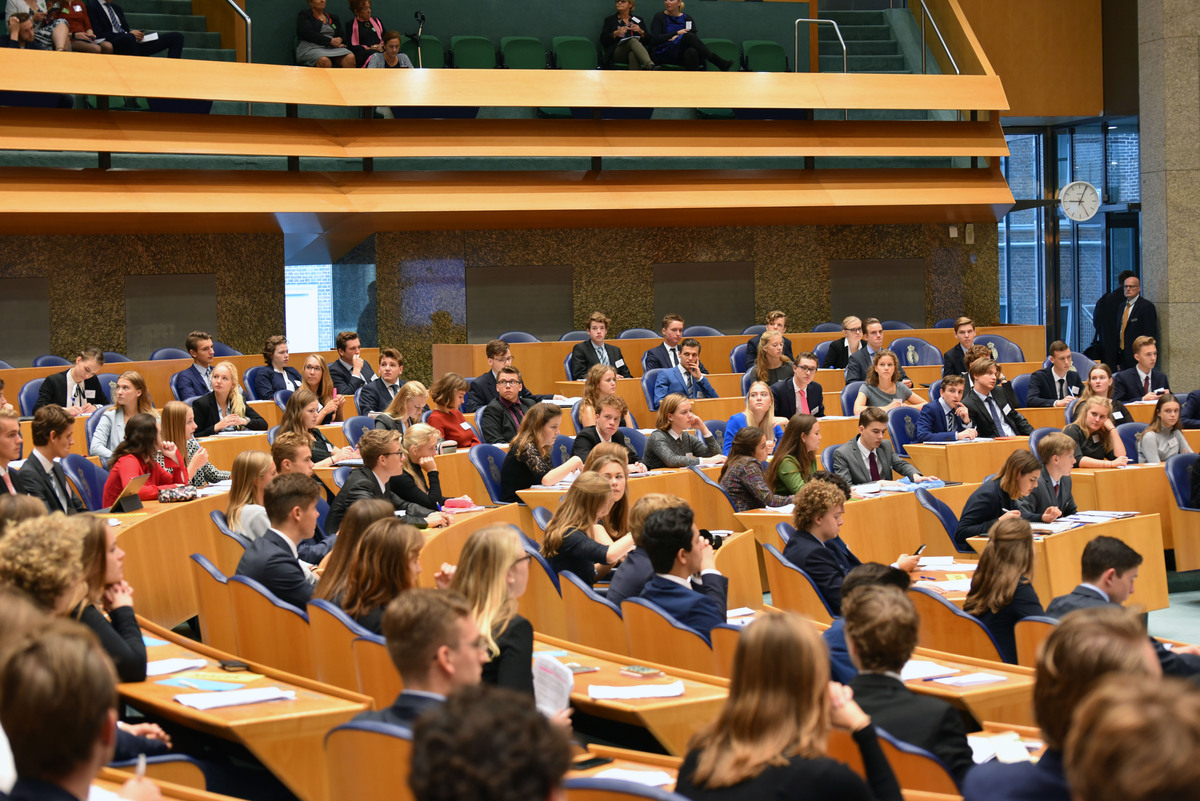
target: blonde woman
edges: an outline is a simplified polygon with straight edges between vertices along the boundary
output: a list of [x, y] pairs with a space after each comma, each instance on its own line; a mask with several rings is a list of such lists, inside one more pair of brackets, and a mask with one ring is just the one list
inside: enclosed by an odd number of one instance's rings
[[438, 431], [428, 424], [418, 423], [407, 430], [401, 440], [401, 448], [404, 454], [404, 472], [389, 481], [389, 489], [405, 500], [430, 509], [439, 509], [448, 498], [442, 493], [437, 464], [434, 457], [439, 439]]
[[[830, 681], [828, 652], [812, 623], [793, 612], [761, 616], [742, 631], [736, 650], [728, 698], [721, 712], [694, 736], [679, 771], [676, 792], [688, 798], [718, 801], [749, 799], [803, 798], [807, 801], [844, 801], [848, 800], [901, 801], [901, 790], [878, 742], [870, 717], [854, 702], [850, 689]], [[849, 730], [861, 755], [866, 783], [849, 767], [824, 755], [831, 727]]]
[[[614, 368], [608, 365], [597, 364], [590, 367], [585, 380], [584, 387], [579, 404], [578, 414], [581, 427], [585, 428], [596, 425], [600, 399], [616, 395], [618, 373]], [[626, 411], [622, 424], [630, 428], [634, 427], [632, 415]]]
[[355, 458], [357, 453], [354, 448], [334, 446], [318, 428], [321, 408], [318, 398], [306, 389], [300, 389], [293, 393], [286, 404], [277, 434], [294, 433], [306, 439], [310, 444], [314, 468], [331, 467], [346, 459]]
[[342, 409], [346, 396], [339, 394], [334, 385], [327, 364], [320, 354], [312, 354], [306, 358], [302, 372], [303, 388], [307, 389], [317, 397], [321, 405], [319, 418], [321, 426], [343, 421]]
[[429, 399], [429, 393], [425, 386], [418, 381], [409, 381], [400, 387], [395, 396], [384, 411], [377, 414], [375, 418], [375, 428], [380, 429], [397, 430], [404, 433], [419, 422], [420, 418]]
[[276, 469], [269, 454], [258, 451], [243, 451], [234, 459], [231, 487], [225, 514], [228, 528], [252, 540], [263, 537], [271, 527], [263, 503], [264, 489], [276, 475]]
[[244, 430], [267, 431], [267, 422], [245, 401], [239, 382], [237, 369], [231, 361], [220, 361], [213, 370], [211, 378], [213, 390], [195, 399], [193, 405], [198, 437], [205, 437], [226, 431], [237, 431]]
[[898, 360], [893, 352], [887, 349], [876, 352], [867, 373], [865, 381], [857, 394], [853, 409], [853, 414], [858, 415], [868, 406], [878, 407], [887, 412], [905, 405], [919, 408], [926, 403], [904, 384], [898, 381]]
[[100, 458], [105, 467], [110, 463], [113, 452], [124, 438], [125, 422], [134, 415], [140, 413], [153, 414], [153, 406], [143, 377], [137, 371], [127, 371], [120, 376], [113, 389], [113, 404], [100, 417], [89, 444], [89, 454]]
[[[209, 461], [208, 453], [193, 436], [197, 427], [195, 422], [193, 409], [185, 403], [178, 401], [169, 401], [163, 411], [161, 420], [162, 438], [175, 444], [178, 453], [186, 453], [187, 469], [191, 485], [198, 487], [230, 479], [230, 472], [218, 470]], [[159, 464], [166, 469], [166, 465], [160, 454], [158, 458]]]
[[732, 446], [733, 439], [742, 428], [749, 426], [760, 428], [768, 440], [769, 453], [773, 452], [775, 444], [782, 438], [783, 432], [779, 422], [783, 418], [776, 418], [774, 410], [774, 396], [767, 384], [761, 381], [754, 381], [746, 393], [744, 411], [734, 415], [727, 421], [723, 444], [723, 454], [728, 455]]
[[609, 481], [597, 473], [582, 473], [572, 484], [559, 508], [555, 513], [547, 527], [541, 549], [542, 554], [556, 572], [571, 571], [591, 587], [599, 576], [606, 575], [614, 564], [633, 548], [632, 536], [626, 533], [614, 542], [599, 521], [607, 515], [613, 503], [612, 489]]
[[[648, 469], [679, 468], [695, 465], [724, 464], [725, 458], [717, 442], [702, 420], [692, 413], [692, 401], [679, 394], [670, 394], [662, 400], [658, 412], [656, 428], [647, 441], [644, 456], [644, 463]], [[701, 438], [689, 433], [687, 429], [695, 429]]]
[[760, 337], [758, 350], [754, 367], [756, 380], [766, 383], [768, 386], [793, 377], [793, 369], [792, 362], [784, 352], [784, 336], [777, 330], [768, 329]]
[[1080, 402], [1075, 407], [1075, 421], [1064, 428], [1062, 432], [1076, 441], [1075, 466], [1085, 468], [1116, 468], [1128, 464], [1129, 460], [1120, 437], [1115, 430], [1115, 425], [1111, 417], [1112, 403], [1106, 398], [1095, 396]]
[[1110, 417], [1116, 425], [1132, 422], [1133, 418], [1123, 403], [1113, 399], [1113, 382], [1112, 371], [1106, 364], [1099, 362], [1094, 365], [1089, 372], [1079, 397], [1079, 403], [1094, 396], [1108, 399], [1112, 403]]
[[473, 616], [486, 643], [490, 659], [483, 667], [482, 682], [531, 694], [533, 690], [531, 665], [534, 632], [530, 622], [517, 613], [517, 600], [525, 591], [528, 582], [531, 557], [525, 553], [518, 529], [507, 525], [486, 527], [471, 534], [462, 549], [451, 587], [460, 592], [471, 605]]
[[1024, 617], [1044, 615], [1044, 609], [1031, 583], [1034, 557], [1032, 529], [1028, 521], [1016, 516], [1005, 516], [990, 528], [988, 541], [980, 557], [963, 609], [978, 618], [991, 632], [1003, 661], [1016, 664], [1015, 624]]

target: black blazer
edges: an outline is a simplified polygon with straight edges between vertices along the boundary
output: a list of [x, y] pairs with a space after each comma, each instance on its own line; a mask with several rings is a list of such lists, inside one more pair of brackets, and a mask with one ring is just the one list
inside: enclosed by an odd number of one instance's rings
[[[795, 391], [793, 378], [787, 378], [771, 386], [771, 390], [774, 397], [775, 411], [776, 416], [790, 418], [797, 413]], [[820, 383], [813, 381], [807, 386], [806, 393], [810, 412], [817, 417], [823, 417], [825, 410], [823, 406], [823, 392]]]
[[[331, 37], [321, 35], [322, 22], [314, 17], [310, 9], [306, 9], [298, 13], [296, 27], [296, 34], [299, 39], [325, 47], [331, 47]], [[327, 10], [324, 14], [328, 17], [335, 32], [335, 36], [343, 38], [344, 42], [348, 42], [348, 33], [342, 26], [337, 15]]]
[[[998, 436], [995, 423], [989, 411], [972, 388], [968, 388], [964, 394], [963, 403], [967, 408], [973, 425], [979, 436], [989, 438]], [[1016, 435], [1030, 435], [1033, 431], [1033, 427], [1017, 410], [1014, 403], [997, 394], [998, 387], [992, 391], [999, 411]], [[1004, 409], [1007, 404], [1010, 410], [1005, 414]]]
[[[850, 683], [855, 702], [869, 715], [875, 725], [901, 740], [931, 752], [942, 760], [959, 785], [973, 764], [972, 752], [967, 740], [964, 714], [945, 701], [913, 692], [902, 682], [885, 674], [859, 673]], [[978, 723], [971, 720], [971, 731], [979, 730]]]
[[972, 493], [962, 511], [955, 534], [955, 542], [962, 547], [968, 547], [967, 538], [974, 536], [986, 536], [990, 528], [1003, 513], [1013, 510], [1020, 510], [1023, 518], [1031, 522], [1040, 521], [1040, 514], [1020, 505], [1019, 500], [1011, 497], [1000, 486], [999, 479], [992, 479], [983, 483]]
[[[109, 17], [97, 0], [90, 0], [87, 4], [88, 17], [95, 35], [100, 38], [110, 38], [116, 33], [113, 28]], [[126, 16], [121, 6], [115, 3], [110, 4], [125, 32], [133, 30], [127, 21]]]
[[[1139, 295], [1132, 308], [1125, 328], [1124, 339], [1121, 345], [1119, 369], [1133, 368], [1136, 364], [1132, 346], [1134, 341], [1142, 335], [1160, 339], [1156, 307], [1153, 303]], [[1120, 338], [1120, 327], [1125, 305], [1123, 294], [1120, 301], [1114, 305], [1111, 314], [1113, 314], [1112, 325], [1117, 337]]]
[[[746, 358], [746, 365], [747, 369], [754, 365], [756, 361], [758, 345], [761, 334], [751, 338], [747, 343]], [[786, 337], [783, 337], [783, 354], [794, 362], [792, 342]]]
[[[612, 36], [620, 25], [617, 14], [613, 14], [605, 18], [600, 37], [600, 42], [604, 50], [604, 62], [608, 63], [612, 61], [613, 52], [621, 40]], [[642, 28], [643, 32], [641, 36], [633, 36], [640, 41], [644, 41], [649, 32], [649, 26], [647, 22], [635, 14], [631, 14], [630, 20], [636, 23]]]
[[[282, 375], [276, 372], [269, 366], [255, 374], [255, 393], [258, 400], [272, 400], [275, 392], [287, 389]], [[296, 383], [297, 387], [303, 387], [304, 383], [299, 372], [291, 366], [285, 366], [284, 370], [291, 379]]]
[[[590, 426], [577, 433], [574, 441], [573, 454], [585, 462], [592, 449], [602, 441], [594, 425]], [[631, 464], [638, 460], [637, 452], [619, 429], [613, 435], [612, 442], [624, 445], [629, 454], [629, 460]]]
[[[496, 384], [496, 377], [489, 369], [472, 381], [464, 402], [464, 413], [470, 413], [484, 407], [499, 396]], [[544, 400], [551, 399], [554, 395], [534, 395], [523, 384], [518, 397], [523, 400]]]
[[46, 473], [39, 459], [31, 453], [25, 460], [19, 472], [20, 483], [14, 482], [16, 486], [23, 487], [24, 492], [43, 501], [49, 512], [63, 511], [51, 483], [56, 478], [70, 503], [70, 508], [65, 510], [67, 515], [87, 512], [86, 508], [67, 480], [61, 464], [55, 463], [52, 469], [55, 478]]
[[[482, 432], [484, 441], [490, 444], [502, 444], [510, 442], [516, 435], [518, 430], [518, 425], [501, 400], [497, 397], [488, 403], [477, 415]], [[526, 413], [540, 401], [534, 399], [518, 398], [518, 403]]]
[[[851, 353], [850, 355], [844, 336], [830, 343], [822, 368], [846, 369]], [[865, 340], [860, 340], [858, 351], [866, 347]]]
[[[331, 379], [339, 394], [353, 396], [355, 392], [374, 377], [374, 372], [368, 363], [364, 360], [361, 372], [361, 378], [354, 377], [346, 366], [338, 359], [334, 359], [328, 366]], [[311, 18], [311, 12], [300, 12], [306, 14]], [[335, 15], [329, 14], [335, 19]]]
[[444, 700], [403, 690], [397, 697], [391, 706], [377, 711], [364, 711], [355, 716], [354, 721], [375, 721], [411, 729], [416, 720], [426, 711], [441, 705]]
[[[214, 427], [221, 419], [214, 392], [210, 392], [196, 399], [193, 403], [194, 418], [197, 428], [194, 437], [199, 438], [215, 435]], [[245, 427], [247, 430], [266, 431], [268, 426], [265, 420], [247, 403], [245, 416], [249, 422]]]
[[1053, 484], [1046, 469], [1042, 468], [1038, 486], [1026, 497], [1018, 501], [1019, 508], [1036, 515], [1039, 520], [1044, 511], [1051, 507], [1057, 507], [1065, 517], [1077, 513], [1077, 507], [1072, 495], [1072, 483], [1071, 476], [1065, 476], [1061, 480], [1056, 494], [1053, 489]]
[[[1131, 402], [1141, 400], [1143, 396], [1141, 381], [1135, 367], [1116, 372], [1113, 377], [1113, 401]], [[1159, 370], [1152, 368], [1150, 378], [1150, 386], [1152, 390], [1161, 388], [1169, 390], [1169, 382], [1167, 376]]]
[[943, 354], [944, 360], [942, 374], [943, 378], [949, 375], [960, 375], [966, 373], [965, 356], [961, 344], [957, 343]]
[[484, 683], [526, 693], [532, 696], [534, 692], [531, 662], [533, 653], [534, 631], [530, 621], [517, 614], [509, 622], [505, 629], [498, 633], [493, 633], [500, 652], [483, 666], [481, 680]]
[[[1048, 367], [1035, 371], [1031, 376], [1027, 392], [1026, 407], [1053, 407], [1058, 398], [1057, 378], [1053, 374], [1052, 368]], [[1065, 389], [1067, 398], [1078, 398], [1083, 386], [1081, 379], [1077, 371], [1069, 370], [1065, 378]]]
[[[590, 368], [599, 363], [595, 348], [590, 339], [576, 343], [572, 350], [570, 362], [571, 375], [574, 380], [581, 380], [585, 379]], [[633, 378], [619, 348], [606, 342], [604, 345], [610, 364], [621, 378]]]
[[[56, 404], [64, 407], [68, 406], [67, 391], [67, 371], [61, 372], [46, 377], [41, 386], [37, 400], [33, 408], [35, 412], [42, 407], [51, 404]], [[98, 376], [92, 376], [83, 383], [85, 395], [85, 401], [92, 404], [98, 408], [109, 404], [109, 399], [102, 386]]]
[[288, 545], [280, 539], [280, 534], [273, 529], [263, 536], [251, 542], [238, 564], [236, 573], [256, 580], [273, 593], [277, 598], [298, 608], [304, 610], [313, 593], [313, 586], [309, 584], [304, 572]]
[[1182, 407], [1180, 420], [1182, 428], [1200, 428], [1200, 390], [1192, 390], [1182, 402]]
[[342, 518], [351, 504], [359, 499], [381, 499], [390, 502], [396, 510], [405, 510], [405, 522], [421, 527], [425, 527], [425, 518], [435, 510], [405, 500], [390, 490], [383, 490], [372, 470], [361, 464], [353, 469], [332, 503], [326, 519], [326, 530], [331, 533], [336, 533]]
[[448, 499], [441, 491], [439, 474], [437, 470], [426, 473], [417, 465], [413, 466], [423, 477], [428, 490], [423, 489], [409, 473], [405, 472], [389, 480], [388, 489], [404, 500], [429, 509], [435, 509]]
[[[846, 573], [861, 563], [839, 538], [823, 543], [806, 530], [797, 530], [785, 547], [783, 555], [787, 560], [807, 573], [834, 614], [840, 616], [841, 590]], [[833, 549], [837, 549], [842, 558], [838, 558]]]
[[[368, 381], [362, 388], [357, 401], [358, 415], [367, 415], [371, 412], [382, 412], [389, 406], [393, 398], [386, 385], [382, 379]], [[407, 382], [400, 378], [396, 383], [397, 391]]]

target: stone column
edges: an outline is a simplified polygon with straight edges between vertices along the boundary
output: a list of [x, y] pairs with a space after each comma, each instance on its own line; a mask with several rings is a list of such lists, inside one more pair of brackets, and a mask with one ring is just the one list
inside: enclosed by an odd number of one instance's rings
[[1190, 391], [1200, 386], [1200, 207], [1200, 11], [1193, 0], [1138, 0], [1143, 294], [1157, 305], [1163, 342], [1159, 344], [1160, 366], [1170, 375], [1172, 387]]

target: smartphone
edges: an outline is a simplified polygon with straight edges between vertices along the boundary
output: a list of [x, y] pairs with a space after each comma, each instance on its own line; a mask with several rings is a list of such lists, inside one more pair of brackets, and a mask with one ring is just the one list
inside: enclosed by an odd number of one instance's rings
[[248, 671], [250, 667], [248, 663], [237, 660], [219, 660], [218, 663], [221, 669], [230, 672], [241, 672]]
[[572, 770], [586, 770], [614, 762], [612, 758], [604, 757], [594, 757], [573, 763], [571, 767]]
[[926, 548], [928, 546], [925, 544], [921, 544], [914, 553], [915, 556], [920, 556]]

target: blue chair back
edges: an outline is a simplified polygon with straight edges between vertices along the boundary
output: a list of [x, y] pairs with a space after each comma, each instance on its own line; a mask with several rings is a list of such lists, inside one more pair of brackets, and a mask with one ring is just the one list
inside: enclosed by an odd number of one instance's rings
[[468, 459], [479, 473], [486, 489], [493, 504], [507, 503], [501, 499], [501, 466], [506, 456], [505, 452], [493, 445], [487, 444], [480, 444], [468, 449]]
[[1010, 383], [1013, 390], [1017, 398], [1018, 406], [1025, 407], [1027, 404], [1027, 397], [1031, 374], [1023, 374], [1014, 377]]
[[[277, 423], [277, 425], [272, 426], [268, 429], [267, 436], [269, 445], [273, 445], [274, 442], [280, 427]], [[189, 405], [191, 405], [190, 402], [193, 399], [189, 399]]]
[[552, 447], [551, 460], [556, 467], [561, 465], [571, 458], [574, 444], [574, 437], [566, 435], [558, 434]]
[[[936, 402], [940, 397], [940, 388], [943, 380], [940, 378], [932, 382], [929, 387], [929, 402]], [[970, 386], [969, 384], [964, 389], [964, 391], [969, 390]]]
[[243, 375], [243, 385], [247, 400], [265, 400], [258, 397], [254, 387], [257, 375], [261, 372], [271, 370], [268, 366], [263, 365], [247, 369]]
[[733, 348], [730, 353], [730, 359], [731, 371], [735, 373], [743, 373], [747, 370], [746, 363], [746, 356], [748, 347], [748, 343], [741, 343]]
[[532, 508], [531, 513], [535, 523], [544, 533], [552, 519], [553, 515], [549, 510], [544, 507], [539, 506]]
[[759, 336], [766, 331], [766, 326], [763, 324], [756, 324], [748, 326], [742, 331], [742, 335]]
[[214, 357], [223, 358], [234, 356], [240, 356], [245, 354], [221, 342], [213, 340]]
[[117, 352], [109, 351], [104, 351], [103, 354], [104, 360], [106, 364], [113, 363], [131, 362], [132, 360], [125, 355]]
[[[1072, 362], [1072, 370], [1076, 371], [1081, 379], [1085, 384], [1087, 376], [1095, 365], [1094, 361], [1082, 353], [1071, 350]], [[1051, 359], [1048, 355], [1041, 366], [1044, 368], [1049, 367], [1051, 363]]]
[[654, 398], [654, 385], [661, 368], [655, 368], [645, 372], [641, 378], [641, 387], [649, 410], [656, 411], [658, 406]]
[[349, 466], [342, 466], [334, 468], [332, 476], [335, 484], [339, 489], [343, 486], [346, 480], [349, 476], [353, 468]]
[[810, 332], [815, 333], [820, 333], [841, 332], [842, 328], [840, 323], [828, 322], [824, 322], [814, 325]]
[[578, 434], [583, 428], [579, 415], [579, 408], [582, 402], [581, 400], [572, 404], [569, 414], [576, 433]]
[[217, 527], [221, 534], [230, 538], [244, 549], [250, 546], [250, 540], [243, 535], [229, 528], [227, 519], [224, 512], [220, 510], [212, 510], [210, 513], [210, 518]]
[[510, 331], [500, 334], [497, 338], [508, 344], [540, 342], [541, 340], [529, 333], [522, 331]]
[[1038, 455], [1038, 447], [1040, 442], [1047, 434], [1054, 433], [1061, 433], [1061, 430], [1053, 427], [1041, 427], [1034, 430], [1031, 434], [1029, 440], [1029, 447], [1034, 456], [1040, 458]]
[[[561, 596], [561, 588], [559, 575], [549, 564], [545, 558], [541, 553], [539, 544], [521, 532], [522, 538], [522, 543], [526, 554], [532, 557], [532, 562], [536, 563], [546, 574], [549, 578], [556, 592]], [[532, 563], [530, 569], [534, 569]]]
[[328, 740], [339, 732], [355, 731], [371, 733], [406, 741], [412, 743], [412, 731], [402, 726], [373, 720], [352, 720], [331, 729], [325, 736], [325, 744], [328, 748]]
[[954, 318], [944, 318], [936, 321], [933, 327], [936, 328], [952, 328], [954, 324], [955, 320]]
[[742, 376], [740, 388], [743, 398], [749, 391], [750, 387], [757, 379], [757, 370], [756, 365], [749, 365]]
[[702, 482], [720, 492], [723, 497], [728, 501], [731, 509], [734, 513], [739, 512], [733, 500], [721, 485], [717, 482], [712, 480], [702, 469], [700, 465], [692, 465], [688, 467], [693, 473], [697, 475]]
[[184, 400], [180, 396], [180, 391], [178, 381], [180, 373], [173, 373], [169, 379], [169, 385], [173, 398], [178, 401]]
[[177, 348], [168, 347], [156, 349], [150, 356], [150, 360], [191, 359], [190, 355], [184, 350]]
[[785, 546], [790, 542], [791, 537], [795, 535], [795, 528], [789, 523], [785, 522], [781, 522], [776, 524], [776, 531]]
[[320, 531], [325, 531], [325, 522], [330, 508], [328, 503], [324, 498], [318, 497], [317, 504], [318, 517], [317, 526]]
[[108, 477], [108, 471], [95, 465], [86, 458], [78, 454], [70, 454], [61, 460], [64, 472], [71, 483], [75, 485], [85, 506], [90, 511], [96, 511], [104, 508], [102, 502], [104, 486]]
[[1177, 506], [1181, 509], [1193, 509], [1191, 496], [1191, 471], [1195, 469], [1195, 465], [1200, 456], [1192, 452], [1192, 454], [1177, 454], [1168, 458], [1165, 464], [1166, 476]]
[[645, 799], [649, 801], [684, 801], [684, 796], [655, 787], [644, 786], [622, 780], [586, 777], [566, 778], [564, 784], [568, 798], [585, 796], [593, 801], [604, 799], [608, 801], [626, 801], [630, 799]]
[[1073, 400], [1064, 407], [1064, 427], [1074, 421], [1075, 410], [1078, 403], [1078, 399]]
[[564, 333], [559, 339], [559, 341], [581, 341], [589, 338], [588, 331], [575, 330]]
[[914, 327], [906, 322], [895, 320], [886, 320], [881, 323], [883, 330], [912, 330]]
[[822, 467], [827, 473], [834, 473], [834, 455], [837, 446], [831, 445], [822, 450], [821, 457], [820, 456]]
[[888, 412], [888, 429], [890, 438], [897, 454], [903, 457], [908, 457], [906, 445], [915, 441], [917, 434], [917, 421], [920, 413], [917, 408], [909, 406], [894, 408]]
[[1116, 426], [1116, 432], [1120, 437], [1126, 451], [1126, 454], [1131, 464], [1140, 462], [1138, 451], [1138, 435], [1147, 428], [1147, 424], [1139, 422], [1129, 422]]
[[715, 419], [705, 421], [705, 425], [709, 430], [716, 441], [723, 444], [725, 431], [728, 421]]
[[648, 339], [659, 338], [659, 334], [651, 330], [643, 328], [632, 328], [623, 330], [618, 336], [617, 339]]
[[119, 374], [110, 372], [102, 372], [96, 374], [96, 378], [99, 382], [104, 393], [111, 399], [114, 391], [115, 385], [119, 379]]
[[567, 353], [563, 362], [564, 373], [567, 381], [575, 380], [571, 372], [571, 368], [570, 363], [572, 358], [571, 353]]
[[0, 369], [14, 369], [12, 365], [7, 362], [3, 360], [0, 360]]
[[111, 404], [98, 409], [90, 416], [85, 423], [85, 438], [90, 453], [90, 446], [95, 430], [98, 426], [100, 420], [104, 413], [113, 407]]
[[37, 401], [44, 378], [36, 378], [28, 381], [21, 387], [18, 393], [18, 404], [21, 416], [33, 416], [33, 408]]
[[762, 545], [766, 559], [775, 559], [785, 571], [794, 571], [800, 578], [811, 586], [813, 593], [820, 601], [830, 619], [838, 617], [829, 605], [816, 583], [806, 571], [792, 563], [773, 545], [768, 542]]
[[293, 390], [287, 389], [275, 391], [273, 399], [277, 406], [282, 410], [286, 410], [286, 406], [293, 393]]
[[814, 347], [813, 352], [818, 358], [818, 365], [824, 365], [825, 360], [832, 342], [837, 340], [833, 340], [820, 343]]
[[357, 415], [343, 422], [342, 430], [346, 440], [352, 447], [357, 447], [359, 441], [365, 432], [373, 429], [374, 422], [369, 416], [361, 415]]
[[1000, 362], [1021, 362], [1025, 361], [1022, 349], [1006, 337], [995, 334], [986, 334], [975, 337], [975, 344], [985, 344], [993, 351], [993, 357]]
[[683, 337], [718, 336], [723, 336], [722, 332], [710, 326], [702, 325], [693, 325], [685, 328], [683, 332]]
[[923, 339], [915, 337], [898, 337], [892, 341], [888, 347], [895, 353], [903, 366], [941, 366], [944, 361], [942, 353], [935, 347]]
[[50, 354], [46, 354], [33, 358], [32, 367], [45, 367], [68, 366], [73, 363], [66, 359], [56, 355]]
[[955, 539], [958, 522], [957, 517], [949, 506], [925, 489], [919, 487], [914, 494], [919, 504], [934, 515], [941, 524], [952, 547], [959, 553], [975, 553], [971, 546], [960, 546]]
[[619, 430], [625, 437], [627, 441], [634, 449], [639, 460], [643, 459], [646, 445], [647, 439], [638, 429], [621, 426]]
[[843, 416], [852, 416], [856, 398], [862, 386], [866, 382], [862, 381], [850, 381], [844, 388], [840, 396], [842, 412]]

